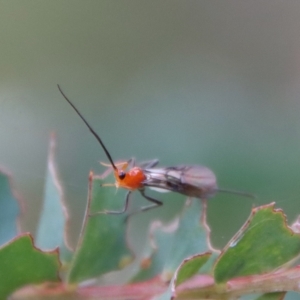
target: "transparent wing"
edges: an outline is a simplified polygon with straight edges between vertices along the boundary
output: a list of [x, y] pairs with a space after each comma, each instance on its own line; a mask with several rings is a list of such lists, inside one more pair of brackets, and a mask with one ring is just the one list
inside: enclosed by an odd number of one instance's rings
[[163, 189], [180, 193], [188, 196], [200, 198], [200, 199], [212, 197], [215, 193], [217, 189], [216, 177], [214, 173], [209, 169], [205, 167], [196, 165], [181, 165], [179, 166], [163, 168], [150, 168], [144, 170], [147, 178], [143, 184], [146, 186]]

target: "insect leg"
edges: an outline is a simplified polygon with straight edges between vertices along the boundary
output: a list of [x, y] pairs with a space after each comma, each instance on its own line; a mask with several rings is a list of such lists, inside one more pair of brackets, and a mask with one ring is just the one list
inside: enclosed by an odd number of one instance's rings
[[150, 197], [146, 195], [145, 194], [144, 190], [139, 190], [142, 196], [149, 201], [153, 203], [154, 203], [154, 204], [142, 207], [139, 209], [131, 213], [130, 212], [130, 216], [140, 212], [146, 211], [159, 206], [163, 205], [164, 204], [160, 201], [156, 199]]
[[156, 166], [159, 162], [159, 160], [158, 159], [154, 159], [149, 161], [143, 162], [141, 163], [140, 166], [141, 167], [145, 169], [152, 168]]
[[130, 167], [131, 168], [135, 167], [135, 162], [136, 164], [135, 158], [130, 158], [127, 162]]
[[126, 217], [125, 222], [127, 222], [128, 218], [129, 217], [135, 214], [146, 211], [159, 206], [163, 205], [164, 204], [160, 201], [156, 199], [150, 197], [146, 195], [145, 194], [144, 190], [139, 190], [142, 196], [149, 201], [154, 203], [154, 204], [142, 207], [141, 208], [137, 210], [132, 212]]
[[90, 214], [88, 215], [91, 217], [96, 216], [94, 215], [107, 214], [122, 214], [126, 212], [128, 207], [129, 203], [130, 196], [132, 192], [130, 191], [128, 191], [126, 195], [126, 197], [125, 204], [123, 209], [119, 211], [115, 211], [105, 210], [98, 212]]

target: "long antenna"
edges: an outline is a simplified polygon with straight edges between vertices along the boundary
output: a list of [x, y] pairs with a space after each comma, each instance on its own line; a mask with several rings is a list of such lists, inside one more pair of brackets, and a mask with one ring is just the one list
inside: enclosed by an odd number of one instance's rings
[[106, 148], [100, 137], [89, 124], [86, 120], [78, 110], [75, 106], [68, 98], [64, 93], [61, 88], [59, 84], [57, 84], [57, 86], [60, 92], [65, 99], [71, 106], [83, 121], [89, 129], [90, 131], [95, 137], [102, 147], [113, 168], [115, 170], [117, 170], [117, 167], [116, 167], [110, 154]]
[[221, 189], [219, 188], [215, 190], [218, 192], [232, 194], [239, 195], [255, 199], [257, 198], [256, 196], [250, 193], [245, 192], [241, 191], [232, 190], [228, 189]]

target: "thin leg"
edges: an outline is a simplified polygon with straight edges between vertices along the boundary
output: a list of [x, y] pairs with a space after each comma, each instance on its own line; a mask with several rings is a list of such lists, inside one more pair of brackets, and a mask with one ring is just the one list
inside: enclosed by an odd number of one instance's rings
[[154, 204], [142, 207], [139, 209], [131, 213], [130, 212], [130, 217], [131, 216], [137, 213], [147, 211], [156, 207], [158, 207], [164, 204], [160, 201], [156, 199], [150, 197], [146, 195], [145, 194], [144, 190], [140, 190], [141, 195], [146, 199], [151, 202], [154, 203]]
[[90, 214], [88, 215], [91, 217], [92, 217], [96, 215], [105, 214], [116, 214], [116, 215], [125, 213], [127, 211], [129, 203], [130, 196], [132, 192], [130, 191], [128, 191], [126, 195], [126, 198], [124, 208], [120, 211], [112, 211], [106, 210]]
[[153, 208], [163, 205], [163, 203], [159, 200], [152, 198], [146, 195], [145, 194], [144, 190], [140, 190], [141, 195], [146, 199], [149, 201], [154, 203], [153, 205], [145, 206], [140, 208], [140, 211], [146, 211]]
[[136, 162], [135, 159], [136, 158], [131, 158], [127, 161], [128, 165], [129, 166], [131, 167], [129, 168], [133, 168], [134, 167]]
[[151, 168], [155, 167], [159, 162], [159, 160], [157, 159], [152, 159], [154, 160], [147, 161], [140, 164], [140, 167], [145, 168], [143, 169]]

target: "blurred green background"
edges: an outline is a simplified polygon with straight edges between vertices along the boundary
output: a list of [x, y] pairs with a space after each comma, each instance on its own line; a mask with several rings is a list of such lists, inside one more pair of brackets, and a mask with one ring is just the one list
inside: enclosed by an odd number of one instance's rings
[[[57, 90], [57, 82], [103, 139], [115, 160], [134, 158], [140, 161], [158, 158], [163, 166], [183, 164], [201, 164], [209, 167], [216, 173], [220, 187], [250, 192], [258, 196], [256, 200], [220, 193], [208, 204], [208, 220], [211, 225], [213, 245], [222, 247], [248, 217], [252, 206], [276, 201], [278, 207], [283, 208], [291, 222], [300, 213], [300, 100], [300, 2], [296, 1], [156, 1], [123, 1], [71, 0], [57, 1], [12, 0], [0, 2], [0, 165], [12, 173], [18, 191], [25, 201], [27, 213], [24, 219], [24, 229], [33, 231], [38, 220], [43, 194], [49, 136], [53, 130], [58, 134], [57, 160], [67, 202], [72, 214], [73, 241], [80, 227], [86, 201], [88, 172], [92, 169], [98, 174], [105, 170], [97, 161], [108, 161], [99, 145]], [[184, 203], [184, 196], [153, 193], [156, 197], [164, 200], [165, 206], [133, 218], [129, 230], [133, 236], [137, 231], [142, 246], [149, 221], [158, 218], [170, 219]], [[133, 200], [138, 207], [144, 203], [137, 194]]]

